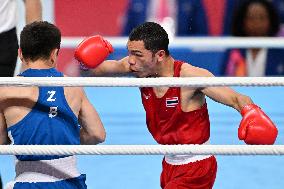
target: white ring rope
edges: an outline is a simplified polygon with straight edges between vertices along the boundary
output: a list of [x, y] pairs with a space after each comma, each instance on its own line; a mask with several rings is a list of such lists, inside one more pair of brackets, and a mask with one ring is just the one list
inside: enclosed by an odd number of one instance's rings
[[141, 155], [183, 155], [181, 154], [188, 155], [284, 155], [284, 145], [0, 145], [0, 154], [13, 155], [91, 155]]
[[[216, 47], [227, 48], [251, 48], [255, 47], [268, 48], [284, 48], [284, 37], [175, 37], [168, 47], [179, 48], [206, 48], [206, 49], [215, 47], [211, 50], [216, 50]], [[73, 48], [77, 46], [85, 37], [63, 37], [62, 39], [61, 48]], [[128, 38], [126, 37], [104, 37], [115, 47], [121, 46], [125, 48]]]
[[0, 86], [72, 86], [74, 87], [79, 86], [92, 87], [90, 86], [103, 87], [156, 87], [160, 86], [179, 87], [204, 87], [209, 86], [213, 87], [220, 86], [284, 86], [284, 77], [186, 77], [182, 78], [172, 77], [148, 78], [126, 78], [104, 77], [29, 77], [2, 77], [0, 80]]

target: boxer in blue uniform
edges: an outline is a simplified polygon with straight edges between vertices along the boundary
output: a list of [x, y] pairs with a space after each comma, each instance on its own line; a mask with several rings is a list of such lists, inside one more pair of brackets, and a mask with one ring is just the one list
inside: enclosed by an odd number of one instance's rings
[[[67, 145], [90, 144], [96, 144], [104, 141], [105, 137], [105, 131], [101, 121], [94, 107], [90, 103], [81, 87], [2, 87], [0, 90], [0, 107], [1, 111], [0, 122], [0, 144], [31, 145]], [[50, 188], [55, 189], [81, 189], [87, 188], [85, 181], [86, 178], [84, 174], [80, 174], [77, 168], [75, 156], [37, 155], [18, 155], [16, 158], [16, 177], [14, 181], [8, 184], [7, 188], [22, 189]], [[55, 69], [58, 52], [60, 48], [61, 35], [59, 29], [47, 22], [35, 22], [26, 26], [21, 33], [19, 55], [24, 65], [25, 71], [18, 75], [21, 77], [64, 77], [63, 74]]]

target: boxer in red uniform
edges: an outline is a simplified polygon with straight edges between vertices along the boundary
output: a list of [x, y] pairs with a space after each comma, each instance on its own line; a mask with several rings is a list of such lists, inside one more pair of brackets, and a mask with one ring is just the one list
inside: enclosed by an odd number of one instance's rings
[[[248, 144], [272, 144], [275, 142], [278, 132], [276, 127], [267, 115], [256, 105], [252, 101], [249, 97], [238, 93], [227, 87], [206, 87], [202, 88], [186, 87], [146, 87], [140, 88], [142, 101], [146, 114], [147, 127], [154, 138], [159, 144], [207, 144], [210, 136], [210, 124], [205, 95], [218, 102], [229, 106], [240, 112], [243, 117], [238, 132], [239, 139], [244, 141]], [[75, 54], [75, 58], [80, 62], [90, 68], [90, 74], [97, 76], [116, 74], [122, 75], [132, 73], [137, 77], [213, 77], [213, 75], [208, 71], [174, 59], [170, 54], [168, 48], [169, 40], [166, 31], [158, 24], [151, 22], [147, 22], [133, 29], [130, 35], [127, 45], [129, 56], [118, 61], [110, 60], [102, 62], [101, 59], [106, 57], [112, 50], [111, 45], [101, 37], [97, 36], [85, 39], [77, 48]], [[217, 163], [214, 156], [165, 155], [163, 162], [163, 169], [161, 175], [161, 188], [166, 189], [207, 189], [212, 188], [215, 180], [217, 169]]]

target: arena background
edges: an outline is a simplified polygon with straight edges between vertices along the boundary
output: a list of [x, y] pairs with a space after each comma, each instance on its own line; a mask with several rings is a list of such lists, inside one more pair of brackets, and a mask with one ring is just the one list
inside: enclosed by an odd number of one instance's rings
[[[116, 144], [156, 144], [147, 130], [145, 123], [145, 113], [142, 106], [138, 88], [94, 88], [86, 88], [87, 95], [98, 110], [106, 129], [107, 135], [106, 142], [101, 145]], [[74, 1], [70, 0], [43, 0], [43, 19], [55, 23], [62, 31], [63, 36], [87, 36], [95, 34], [103, 34], [107, 36], [117, 35], [121, 29], [120, 24], [123, 20], [123, 11], [127, 2], [126, 0], [113, 1], [99, 0]], [[140, 189], [149, 188], [158, 189], [162, 156], [100, 156], [89, 155], [77, 157], [80, 171], [87, 174], [87, 182], [88, 188], [122, 189], [135, 188]], [[218, 164], [218, 172], [214, 189], [232, 188], [253, 189], [282, 189], [284, 185], [284, 171], [282, 167], [284, 160], [283, 156], [217, 156]], [[208, 103], [211, 122], [211, 144], [245, 144], [237, 139], [237, 129], [241, 116], [234, 110], [207, 99]], [[282, 97], [284, 93], [283, 87], [237, 87], [236, 90], [252, 97], [255, 103], [259, 104], [277, 125], [279, 130], [279, 136], [275, 144], [283, 144], [284, 138], [284, 131], [283, 127], [284, 119]], [[175, 58], [189, 61], [194, 64], [208, 69], [218, 76], [223, 49], [207, 49], [171, 48]], [[74, 76], [78, 74], [77, 65], [73, 59], [73, 49], [61, 49], [59, 57], [59, 69]], [[4, 184], [14, 179], [14, 157], [1, 155], [0, 160], [0, 170]], [[115, 46], [115, 53], [108, 58], [118, 58], [126, 55], [125, 45]], [[19, 6], [19, 29], [24, 25], [23, 16], [23, 7]], [[22, 1], [18, 0], [20, 5]]]

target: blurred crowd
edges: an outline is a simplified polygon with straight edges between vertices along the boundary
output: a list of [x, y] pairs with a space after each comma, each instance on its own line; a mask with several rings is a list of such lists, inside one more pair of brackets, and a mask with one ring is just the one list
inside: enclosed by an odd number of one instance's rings
[[[146, 21], [153, 21], [158, 22], [168, 30], [168, 33], [177, 36], [226, 36], [249, 37], [274, 37], [284, 35], [284, 30], [280, 28], [284, 23], [284, 0], [213, 0], [178, 0], [174, 1], [170, 0], [131, 0], [128, 4], [122, 35], [128, 35], [132, 28]], [[224, 54], [224, 61], [222, 64], [221, 75], [238, 76], [272, 76], [284, 74], [284, 53], [283, 49], [269, 49], [260, 48], [256, 49], [228, 49]]]
[[[132, 28], [146, 21], [153, 21], [158, 22], [165, 27], [171, 26], [173, 31], [176, 36], [220, 36], [237, 35], [242, 36], [238, 33], [235, 33], [234, 28], [236, 25], [236, 17], [243, 16], [246, 18], [255, 17], [247, 21], [262, 21], [267, 18], [273, 19], [273, 24], [284, 23], [284, 0], [259, 0], [257, 1], [241, 0], [165, 0], [129, 0], [126, 10], [125, 18], [121, 35], [128, 35]], [[259, 4], [263, 9], [262, 15], [259, 16], [258, 7], [250, 7], [255, 5], [253, 4]], [[284, 34], [278, 31], [274, 35], [279, 35]], [[275, 27], [275, 25], [270, 25], [270, 27]]]
[[[80, 2], [82, 9], [80, 16], [78, 11], [59, 14], [55, 21], [62, 30], [64, 35], [69, 36], [88, 36], [98, 34], [105, 36], [128, 36], [131, 30], [138, 25], [147, 21], [152, 21], [160, 23], [168, 33], [170, 38], [182, 36], [182, 37], [207, 36], [227, 36], [250, 37], [275, 37], [284, 36], [284, 0], [122, 0], [118, 2], [112, 1], [103, 1], [97, 0]], [[211, 70], [209, 64], [206, 68], [218, 76], [278, 76], [284, 74], [283, 49], [266, 49], [261, 47], [257, 49], [227, 49], [223, 52], [221, 60], [218, 60], [218, 71]], [[62, 2], [56, 1], [57, 5], [55, 8], [58, 13], [64, 8], [65, 11], [75, 9], [79, 4], [70, 4], [66, 8], [66, 3]], [[177, 56], [185, 53], [178, 52], [175, 59], [184, 59], [189, 62], [192, 62], [190, 53], [187, 58]], [[78, 23], [74, 29], [74, 22]], [[87, 24], [81, 20], [88, 20]], [[72, 22], [67, 20], [72, 18]], [[62, 70], [66, 69], [63, 65]]]

